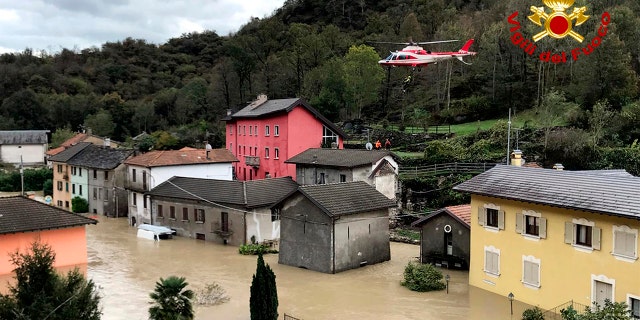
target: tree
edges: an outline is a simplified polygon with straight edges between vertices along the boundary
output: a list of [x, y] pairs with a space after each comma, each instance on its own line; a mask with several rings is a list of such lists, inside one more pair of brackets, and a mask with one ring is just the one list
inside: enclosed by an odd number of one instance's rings
[[166, 279], [161, 278], [157, 282], [154, 290], [150, 295], [153, 306], [149, 308], [149, 316], [151, 320], [187, 320], [194, 319], [194, 312], [192, 304], [192, 300], [194, 297], [194, 291], [185, 288], [188, 284], [183, 277], [170, 276]]
[[76, 134], [73, 131], [67, 127], [63, 127], [65, 128], [60, 128], [53, 132], [51, 139], [51, 143], [50, 146], [51, 148], [55, 148], [59, 147], [62, 143], [71, 138]]
[[606, 127], [610, 124], [610, 120], [613, 118], [614, 114], [610, 109], [610, 106], [607, 100], [601, 100], [596, 102], [591, 111], [587, 113], [589, 126], [592, 137], [592, 144], [594, 147], [598, 146], [601, 139], [604, 135]]
[[405, 268], [404, 273], [404, 279], [400, 284], [414, 291], [423, 292], [446, 289], [446, 284], [442, 282], [443, 277], [442, 273], [431, 264], [422, 264], [411, 262], [409, 262]]
[[539, 126], [542, 127], [544, 134], [544, 144], [545, 154], [548, 147], [549, 138], [551, 133], [555, 127], [561, 125], [563, 122], [564, 116], [570, 108], [575, 107], [575, 105], [567, 102], [563, 94], [560, 92], [553, 90], [548, 93], [544, 96], [540, 106], [535, 109], [537, 116]]
[[384, 76], [384, 71], [377, 63], [379, 57], [372, 47], [364, 45], [352, 46], [345, 57], [345, 79], [348, 94], [350, 98], [353, 110], [353, 117], [360, 119], [363, 107], [371, 104], [377, 101], [378, 97], [378, 93], [381, 87]]
[[264, 263], [263, 255], [259, 253], [257, 261], [257, 268], [256, 272], [253, 276], [252, 284], [250, 290], [250, 306], [251, 320], [278, 320], [278, 314], [277, 310], [278, 306], [277, 288], [276, 286], [275, 275], [270, 267]]
[[103, 109], [94, 114], [87, 117], [84, 123], [85, 127], [91, 128], [93, 133], [100, 136], [111, 136], [114, 132], [116, 125], [113, 120], [112, 115], [107, 111]]
[[85, 213], [89, 211], [89, 205], [86, 199], [77, 196], [73, 198], [72, 199], [72, 211], [75, 213]]
[[9, 295], [0, 295], [0, 319], [44, 319], [53, 320], [76, 319], [99, 320], [101, 315], [99, 304], [100, 300], [97, 289], [91, 280], [87, 281], [77, 269], [69, 272], [66, 276], [57, 274], [53, 266], [55, 259], [55, 253], [49, 245], [36, 240], [25, 253], [15, 252], [10, 255], [10, 261], [17, 267], [14, 269], [16, 284], [9, 287]]

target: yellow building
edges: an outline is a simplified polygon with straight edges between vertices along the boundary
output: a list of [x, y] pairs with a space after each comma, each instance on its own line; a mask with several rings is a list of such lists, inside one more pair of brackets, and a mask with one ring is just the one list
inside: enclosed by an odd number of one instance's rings
[[602, 304], [605, 299], [628, 303], [635, 316], [640, 317], [640, 262], [638, 258], [638, 231], [640, 227], [640, 178], [618, 172], [596, 171], [565, 171], [500, 165], [455, 187], [456, 190], [471, 193], [471, 250], [469, 280], [471, 285], [505, 296], [512, 292], [516, 300], [545, 309], [550, 309], [572, 300], [580, 304], [591, 305], [593, 301]]

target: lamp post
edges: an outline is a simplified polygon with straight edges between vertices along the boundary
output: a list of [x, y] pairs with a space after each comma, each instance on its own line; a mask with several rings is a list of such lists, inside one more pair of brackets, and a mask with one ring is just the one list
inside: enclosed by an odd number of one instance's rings
[[510, 302], [510, 312], [512, 316], [513, 314], [513, 305], [514, 295], [511, 291], [507, 296]]
[[449, 286], [450, 276], [448, 273], [445, 277], [446, 285], [446, 292], [448, 295], [449, 291]]

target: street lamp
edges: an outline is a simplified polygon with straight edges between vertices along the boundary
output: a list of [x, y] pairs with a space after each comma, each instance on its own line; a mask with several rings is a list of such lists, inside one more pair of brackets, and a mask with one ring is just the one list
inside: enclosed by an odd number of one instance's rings
[[514, 295], [511, 291], [507, 296], [510, 302], [510, 310], [512, 316], [513, 314], [513, 305]]
[[448, 295], [449, 291], [449, 286], [450, 276], [448, 273], [445, 277], [446, 285], [446, 292]]

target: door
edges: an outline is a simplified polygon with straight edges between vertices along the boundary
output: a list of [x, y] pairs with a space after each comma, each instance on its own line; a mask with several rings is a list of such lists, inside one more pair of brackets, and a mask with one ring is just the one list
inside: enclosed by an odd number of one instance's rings
[[613, 295], [612, 284], [595, 280], [594, 279], [595, 293], [595, 297], [594, 302], [598, 303], [598, 305], [603, 306], [604, 306], [605, 302], [606, 299], [613, 300]]
[[453, 249], [452, 232], [445, 232], [445, 251], [447, 255], [453, 255]]

